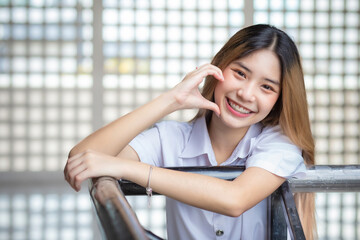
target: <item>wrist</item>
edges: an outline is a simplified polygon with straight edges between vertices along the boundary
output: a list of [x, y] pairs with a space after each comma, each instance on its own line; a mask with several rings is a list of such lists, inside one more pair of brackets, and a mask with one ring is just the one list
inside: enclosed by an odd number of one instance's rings
[[148, 183], [149, 165], [138, 161], [136, 161], [124, 159], [123, 161], [122, 159], [121, 175], [121, 179], [125, 179], [140, 185], [146, 188]]
[[148, 196], [148, 207], [150, 207], [151, 203], [152, 192], [151, 183], [151, 179], [153, 166], [151, 164], [149, 167], [149, 171], [147, 183], [146, 188], [146, 193]]
[[158, 97], [161, 102], [165, 104], [165, 107], [166, 115], [181, 109], [181, 105], [178, 100], [177, 97], [176, 92], [172, 90], [171, 90], [162, 94]]

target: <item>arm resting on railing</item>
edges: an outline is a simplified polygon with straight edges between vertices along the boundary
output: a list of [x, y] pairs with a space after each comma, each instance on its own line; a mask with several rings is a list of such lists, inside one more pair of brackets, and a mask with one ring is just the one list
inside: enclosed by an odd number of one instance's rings
[[[92, 181], [90, 185], [90, 191], [93, 202], [105, 236], [109, 239], [117, 239], [125, 234], [130, 234], [128, 239], [152, 239], [142, 227], [138, 221], [135, 214], [128, 203], [124, 195], [145, 195], [145, 189], [137, 184], [127, 181], [118, 181], [113, 178], [106, 177], [102, 177]], [[291, 192], [360, 192], [360, 165], [317, 165], [308, 169], [305, 177], [301, 179], [289, 179], [286, 187], [286, 191], [280, 187], [282, 197], [284, 202], [288, 201], [284, 198], [291, 196]], [[178, 170], [207, 175], [226, 180], [233, 180], [244, 171], [244, 167], [183, 167], [181, 168], [171, 168], [174, 170]], [[285, 206], [288, 220], [294, 217], [293, 211], [294, 207]], [[299, 231], [298, 226], [294, 224], [291, 228], [294, 234]], [[159, 239], [155, 235], [153, 239]]]

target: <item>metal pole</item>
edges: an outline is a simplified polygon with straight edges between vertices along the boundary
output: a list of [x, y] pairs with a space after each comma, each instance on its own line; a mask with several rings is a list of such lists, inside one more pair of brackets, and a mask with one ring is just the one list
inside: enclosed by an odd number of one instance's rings
[[299, 179], [290, 179], [289, 182], [292, 192], [360, 192], [360, 165], [316, 165], [310, 168], [309, 168], [306, 174], [306, 177]]
[[[315, 165], [307, 170], [306, 175], [302, 178], [292, 178], [288, 180], [292, 192], [360, 192], [360, 165]], [[243, 167], [183, 167], [181, 168], [170, 168], [170, 169], [207, 175], [227, 180], [233, 180], [243, 172], [245, 168]], [[141, 195], [146, 193], [143, 188], [133, 183], [125, 181], [119, 181], [122, 189], [126, 195]]]

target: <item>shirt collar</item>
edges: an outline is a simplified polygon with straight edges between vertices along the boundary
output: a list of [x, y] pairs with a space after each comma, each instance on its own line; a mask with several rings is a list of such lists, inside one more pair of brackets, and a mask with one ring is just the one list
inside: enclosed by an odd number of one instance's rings
[[233, 162], [238, 158], [243, 159], [247, 158], [251, 151], [252, 145], [255, 140], [260, 133], [261, 133], [262, 129], [263, 128], [261, 123], [258, 123], [256, 124], [251, 125], [247, 132], [241, 141], [240, 141], [230, 157], [230, 158], [224, 163], [229, 164]]
[[[193, 158], [202, 155], [207, 154], [210, 161], [211, 162], [215, 161], [216, 162], [209, 135], [208, 132], [205, 117], [195, 119], [192, 130], [190, 134], [189, 140], [186, 144], [184, 149], [180, 156], [182, 158]], [[260, 122], [251, 126], [250, 127], [242, 140], [238, 144], [231, 156], [228, 160], [223, 163], [227, 165], [233, 162], [239, 158], [245, 158], [250, 154], [251, 144], [260, 133], [262, 130], [262, 126]]]
[[180, 157], [185, 158], [193, 158], [201, 155], [206, 154], [210, 157], [212, 155], [214, 155], [213, 152], [212, 148], [211, 143], [207, 129], [206, 120], [205, 122], [205, 117], [201, 117], [203, 118], [199, 118], [194, 121], [192, 130], [190, 134], [189, 140], [186, 144], [184, 149], [180, 156]]

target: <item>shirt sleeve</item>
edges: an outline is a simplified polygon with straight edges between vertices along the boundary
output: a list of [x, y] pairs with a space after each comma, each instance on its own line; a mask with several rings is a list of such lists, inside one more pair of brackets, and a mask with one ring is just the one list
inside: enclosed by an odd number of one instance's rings
[[157, 166], [161, 166], [161, 151], [161, 146], [160, 135], [159, 131], [157, 127], [153, 127], [141, 133], [132, 140], [129, 144], [136, 152], [138, 155], [140, 159], [140, 161], [148, 164]]
[[246, 168], [253, 167], [258, 167], [266, 170], [272, 173], [281, 177], [288, 178], [294, 177], [298, 178], [305, 177], [306, 169], [302, 155], [302, 151], [288, 139], [285, 135], [281, 133], [280, 127], [274, 127], [272, 128], [265, 128], [256, 140], [253, 141], [251, 153], [246, 162]]

